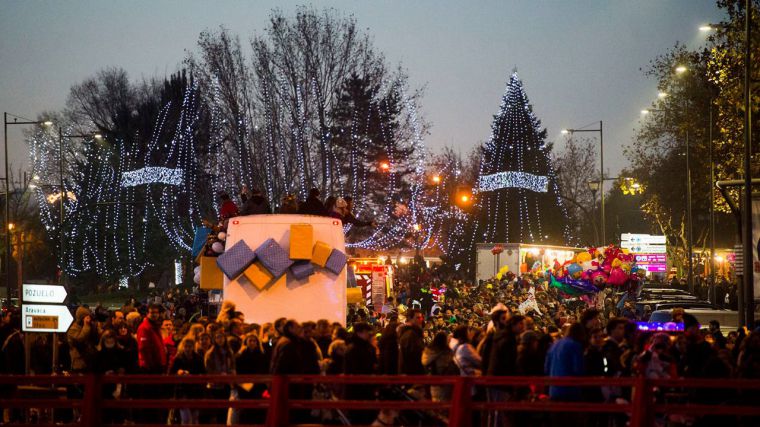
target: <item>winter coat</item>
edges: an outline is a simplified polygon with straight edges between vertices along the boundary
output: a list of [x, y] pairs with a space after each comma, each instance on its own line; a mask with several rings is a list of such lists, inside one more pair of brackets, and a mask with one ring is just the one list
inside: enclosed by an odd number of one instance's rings
[[120, 369], [126, 369], [126, 354], [123, 349], [117, 345], [110, 349], [103, 347], [97, 352], [96, 358], [95, 371], [101, 374], [111, 371], [114, 373], [118, 373]]
[[377, 367], [377, 359], [375, 349], [368, 341], [355, 337], [348, 346], [344, 359], [344, 374], [364, 375], [375, 374]]
[[453, 360], [454, 356], [452, 350], [448, 348], [444, 350], [438, 349], [434, 349], [430, 347], [427, 347], [423, 350], [421, 362], [427, 373], [434, 375], [458, 375], [459, 371], [457, 367], [456, 371], [452, 370], [452, 366], [456, 367]]
[[95, 361], [99, 339], [98, 332], [96, 327], [92, 322], [88, 325], [84, 325], [84, 318], [92, 313], [86, 308], [80, 307], [76, 310], [75, 321], [67, 332], [67, 338], [71, 360], [71, 370], [79, 372], [92, 372], [95, 368]]
[[419, 326], [415, 325], [404, 325], [399, 328], [398, 336], [399, 350], [399, 374], [414, 375], [424, 375], [425, 371], [422, 362], [422, 353], [424, 349], [423, 332]]
[[459, 368], [460, 374], [464, 376], [480, 376], [482, 373], [482, 359], [478, 353], [472, 345], [468, 343], [461, 344], [455, 339], [451, 339], [450, 346], [453, 352], [454, 361]]
[[322, 216], [326, 215], [325, 208], [324, 204], [316, 197], [308, 197], [306, 201], [299, 206], [298, 210], [298, 214], [307, 215], [315, 215]]
[[[557, 377], [578, 377], [584, 375], [584, 353], [582, 344], [572, 338], [566, 337], [554, 343], [548, 352], [545, 362], [545, 373], [550, 376]], [[552, 400], [563, 401], [579, 401], [582, 397], [582, 391], [580, 387], [552, 386], [549, 389], [549, 394]]]
[[[347, 348], [344, 361], [344, 373], [351, 375], [367, 375], [376, 373], [377, 361], [375, 350], [371, 343], [355, 336]], [[375, 388], [364, 384], [353, 384], [351, 385], [346, 385], [345, 390], [346, 399], [365, 400], [370, 400], [374, 399]]]
[[398, 373], [399, 361], [399, 349], [397, 329], [399, 324], [395, 323], [391, 323], [383, 329], [381, 336], [378, 341], [378, 346], [380, 350], [380, 362], [379, 373], [385, 375], [394, 375]]
[[500, 376], [517, 375], [517, 337], [509, 330], [503, 329], [496, 332], [494, 335], [492, 348], [489, 360], [488, 375]]
[[244, 204], [241, 211], [241, 215], [250, 215], [271, 214], [271, 208], [266, 198], [265, 198], [260, 195], [255, 195], [247, 199]]
[[154, 324], [146, 317], [138, 328], [137, 332], [138, 352], [139, 368], [146, 373], [166, 373], [167, 354], [163, 339], [160, 333], [160, 326]]
[[271, 374], [299, 374], [304, 373], [300, 339], [294, 336], [283, 336], [278, 339], [272, 354], [270, 370]]
[[[192, 375], [201, 375], [206, 373], [203, 357], [195, 351], [188, 357], [182, 353], [176, 355], [170, 366], [169, 373], [175, 375], [181, 370], [189, 372]], [[204, 390], [202, 384], [177, 384], [175, 391], [175, 396], [179, 398], [197, 398], [199, 399], [204, 397]]]

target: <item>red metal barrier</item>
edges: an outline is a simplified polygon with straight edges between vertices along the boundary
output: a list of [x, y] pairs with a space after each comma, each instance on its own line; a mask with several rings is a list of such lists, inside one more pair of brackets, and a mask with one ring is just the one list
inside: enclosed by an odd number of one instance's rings
[[[629, 414], [631, 427], [651, 426], [656, 414], [685, 414], [696, 416], [705, 414], [760, 417], [760, 406], [748, 404], [726, 405], [699, 403], [656, 403], [654, 389], [672, 389], [693, 392], [700, 389], [728, 389], [743, 393], [750, 391], [760, 395], [760, 380], [649, 380], [642, 378], [602, 378], [592, 377], [570, 378], [536, 377], [476, 377], [402, 376], [289, 376], [231, 375], [213, 376], [208, 375], [188, 376], [141, 375], [113, 376], [76, 375], [72, 376], [0, 376], [0, 384], [51, 386], [80, 386], [85, 392], [81, 399], [30, 399], [2, 396], [0, 405], [6, 408], [78, 408], [81, 412], [80, 426], [101, 426], [101, 413], [110, 409], [165, 408], [222, 409], [226, 408], [267, 409], [267, 427], [288, 426], [290, 410], [311, 409], [379, 410], [383, 409], [448, 411], [449, 426], [469, 426], [473, 411], [568, 412]], [[383, 386], [408, 384], [452, 386], [451, 401], [438, 402], [428, 401], [293, 400], [288, 397], [289, 386], [300, 384], [365, 384], [373, 386]], [[224, 384], [245, 383], [267, 383], [270, 399], [257, 400], [195, 399], [102, 399], [102, 386], [106, 384], [144, 385], [203, 384], [208, 383]], [[551, 386], [593, 387], [612, 386], [631, 388], [631, 402], [626, 404], [605, 403], [537, 401], [511, 401], [493, 402], [473, 400], [471, 394], [472, 387], [493, 387], [497, 386], [541, 388]]]

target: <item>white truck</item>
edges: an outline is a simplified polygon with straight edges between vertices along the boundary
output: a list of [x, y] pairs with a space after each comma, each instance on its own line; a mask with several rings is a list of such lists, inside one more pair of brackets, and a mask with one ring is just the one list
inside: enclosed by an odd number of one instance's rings
[[[519, 275], [521, 270], [530, 270], [537, 261], [544, 268], [552, 266], [555, 259], [561, 264], [573, 257], [575, 253], [584, 250], [580, 248], [561, 246], [516, 243], [477, 243], [476, 248], [476, 280], [486, 280], [492, 278], [504, 266], [508, 266], [509, 271]], [[504, 250], [496, 256], [492, 252], [493, 248], [498, 245]]]

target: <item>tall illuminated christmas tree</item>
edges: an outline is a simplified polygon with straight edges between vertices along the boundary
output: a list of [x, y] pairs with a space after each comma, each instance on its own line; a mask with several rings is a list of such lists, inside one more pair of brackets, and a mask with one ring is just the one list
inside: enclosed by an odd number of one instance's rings
[[483, 148], [479, 177], [474, 189], [478, 194], [479, 217], [476, 240], [484, 242], [539, 243], [564, 244], [568, 241], [566, 213], [560, 198], [553, 169], [550, 162], [551, 145], [546, 143], [546, 131], [534, 113], [515, 69], [510, 77], [498, 111], [493, 120], [490, 139]]

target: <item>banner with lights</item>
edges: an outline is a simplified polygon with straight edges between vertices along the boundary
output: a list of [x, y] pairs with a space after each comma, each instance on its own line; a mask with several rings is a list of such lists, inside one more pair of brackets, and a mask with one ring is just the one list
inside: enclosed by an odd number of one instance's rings
[[541, 176], [523, 172], [508, 171], [510, 172], [501, 172], [479, 177], [478, 190], [479, 192], [493, 191], [506, 188], [521, 188], [537, 192], [547, 192], [549, 181], [547, 176]]

